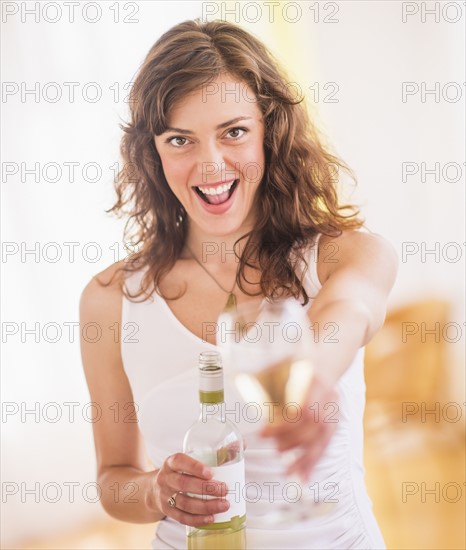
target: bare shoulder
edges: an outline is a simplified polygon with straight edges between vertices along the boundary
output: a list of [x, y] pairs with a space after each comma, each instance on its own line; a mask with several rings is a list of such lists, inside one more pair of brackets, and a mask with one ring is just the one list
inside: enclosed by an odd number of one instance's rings
[[323, 283], [336, 270], [348, 268], [363, 268], [373, 266], [385, 271], [388, 277], [394, 279], [398, 266], [398, 256], [392, 244], [384, 237], [376, 233], [355, 230], [343, 231], [339, 237], [330, 237], [326, 235], [322, 235], [319, 242], [318, 262], [319, 278]]
[[122, 304], [122, 273], [123, 261], [114, 264], [92, 277], [83, 290], [80, 298], [79, 309], [80, 324], [82, 328], [80, 332], [81, 351], [84, 369], [91, 393], [99, 393], [99, 401], [103, 399], [99, 389], [102, 380], [106, 378], [118, 385], [123, 384], [122, 377], [123, 369], [121, 355], [119, 334], [115, 332], [115, 327], [121, 326]]

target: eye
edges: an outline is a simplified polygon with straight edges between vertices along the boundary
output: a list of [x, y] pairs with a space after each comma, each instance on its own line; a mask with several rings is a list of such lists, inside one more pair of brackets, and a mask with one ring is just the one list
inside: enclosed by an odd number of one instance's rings
[[173, 147], [178, 148], [182, 148], [184, 145], [184, 143], [180, 144], [178, 141], [178, 144], [172, 143], [173, 140], [184, 140], [186, 143], [187, 139], [187, 138], [180, 136], [173, 136], [166, 139], [165, 142], [171, 144]]
[[245, 133], [238, 136], [233, 136], [233, 139], [238, 139], [242, 137], [243, 137], [244, 134], [248, 132], [249, 131], [245, 128], [241, 128], [237, 127], [238, 128], [233, 128], [227, 132], [230, 134], [233, 132], [241, 132]]

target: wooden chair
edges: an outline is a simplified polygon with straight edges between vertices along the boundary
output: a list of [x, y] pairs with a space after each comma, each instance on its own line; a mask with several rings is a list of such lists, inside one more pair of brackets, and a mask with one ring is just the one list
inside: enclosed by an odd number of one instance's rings
[[372, 435], [383, 427], [389, 429], [405, 429], [408, 422], [420, 429], [426, 428], [436, 430], [442, 422], [442, 408], [448, 401], [448, 341], [449, 335], [444, 329], [448, 322], [450, 307], [447, 301], [436, 299], [430, 299], [403, 306], [388, 313], [384, 326], [366, 347], [365, 362], [366, 394], [366, 412], [365, 423], [366, 435]]

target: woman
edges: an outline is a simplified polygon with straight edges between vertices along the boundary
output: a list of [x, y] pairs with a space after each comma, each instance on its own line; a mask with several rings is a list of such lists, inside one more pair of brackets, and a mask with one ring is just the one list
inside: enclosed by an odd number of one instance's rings
[[[206, 334], [205, 327], [215, 322], [227, 303], [257, 302], [266, 297], [293, 296], [305, 306], [315, 332], [313, 358], [317, 369], [307, 402], [324, 407], [326, 402], [338, 400], [341, 415], [337, 426], [309, 409], [297, 423], [266, 428], [260, 436], [242, 422], [248, 445], [246, 453], [246, 480], [264, 482], [280, 478], [269, 456], [260, 453], [270, 441], [280, 450], [295, 449], [300, 453], [290, 471], [298, 472], [315, 489], [338, 488], [336, 512], [301, 523], [297, 528], [266, 530], [253, 527], [257, 503], [247, 502], [248, 548], [384, 548], [364, 485], [362, 461], [362, 415], [364, 406], [363, 347], [383, 325], [388, 294], [394, 282], [397, 262], [393, 248], [381, 237], [360, 230], [364, 226], [353, 207], [338, 205], [335, 177], [348, 167], [324, 148], [301, 103], [287, 83], [284, 73], [260, 41], [239, 27], [222, 21], [185, 21], [166, 32], [150, 50], [135, 81], [130, 104], [131, 118], [123, 137], [121, 151], [125, 163], [116, 185], [118, 199], [112, 211], [121, 211], [128, 205], [139, 251], [95, 276], [83, 291], [80, 308], [81, 323], [96, 322], [103, 328], [99, 342], [81, 341], [84, 369], [92, 400], [99, 403], [102, 416], [93, 423], [102, 504], [109, 514], [126, 522], [159, 522], [153, 548], [184, 548], [185, 525], [202, 526], [214, 521], [212, 515], [223, 510], [225, 486], [217, 483], [217, 498], [205, 502], [182, 493], [202, 493], [202, 483], [212, 475], [203, 464], [180, 452], [184, 433], [196, 416], [197, 373], [192, 377], [199, 352], [215, 348], [215, 334]], [[338, 344], [324, 332], [329, 325], [338, 329]], [[264, 494], [258, 506], [268, 505]]]

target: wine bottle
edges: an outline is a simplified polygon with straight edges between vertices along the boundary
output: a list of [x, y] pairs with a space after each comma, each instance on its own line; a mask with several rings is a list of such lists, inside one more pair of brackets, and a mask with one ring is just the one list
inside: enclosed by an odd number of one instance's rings
[[[201, 527], [187, 527], [187, 550], [209, 549], [216, 550], [231, 549], [242, 550], [246, 549], [246, 511], [243, 491], [245, 483], [244, 456], [243, 440], [237, 427], [226, 418], [224, 397], [223, 372], [220, 352], [209, 351], [199, 354], [199, 383], [200, 417], [188, 430], [183, 440], [183, 451], [187, 454], [209, 466], [213, 472], [213, 479], [224, 482], [229, 490], [226, 496], [230, 506], [227, 511], [214, 515], [214, 523]], [[205, 493], [201, 495], [190, 494], [190, 496], [204, 499], [215, 498], [209, 492], [209, 482], [205, 482]]]

